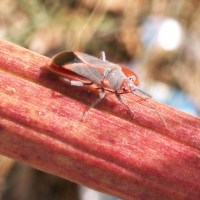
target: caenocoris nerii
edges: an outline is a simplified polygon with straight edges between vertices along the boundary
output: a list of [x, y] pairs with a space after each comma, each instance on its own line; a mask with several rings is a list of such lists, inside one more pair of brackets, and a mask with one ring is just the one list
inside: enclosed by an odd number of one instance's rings
[[107, 61], [104, 52], [101, 52], [99, 58], [94, 57], [84, 53], [76, 52], [72, 52], [64, 51], [54, 56], [51, 63], [50, 68], [52, 71], [56, 73], [63, 78], [67, 78], [71, 85], [80, 86], [90, 85], [95, 84], [101, 89], [100, 97], [88, 108], [84, 114], [82, 119], [84, 120], [89, 110], [95, 106], [99, 102], [103, 99], [105, 95], [105, 91], [114, 92], [119, 101], [125, 105], [129, 110], [135, 118], [134, 112], [131, 109], [121, 98], [120, 94], [127, 93], [131, 93], [137, 96], [145, 101], [153, 108], [160, 118], [165, 126], [167, 126], [165, 121], [160, 114], [156, 109], [148, 100], [141, 96], [135, 92], [139, 92], [151, 99], [151, 96], [138, 89], [137, 85], [139, 84], [139, 80], [136, 74], [127, 68]]

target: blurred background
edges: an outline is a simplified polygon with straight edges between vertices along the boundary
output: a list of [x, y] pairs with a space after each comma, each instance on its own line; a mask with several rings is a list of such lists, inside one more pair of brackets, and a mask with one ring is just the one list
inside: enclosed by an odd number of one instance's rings
[[[5, 0], [0, 2], [0, 38], [7, 40], [46, 56], [50, 57], [64, 50], [85, 52], [94, 56], [98, 56], [101, 51], [105, 51], [107, 59], [112, 62], [121, 64], [132, 69], [138, 76], [140, 80], [140, 88], [157, 100], [198, 117], [200, 108], [200, 94], [199, 90], [200, 76], [200, 0], [128, 0], [124, 1], [120, 0], [38, 0], [31, 1], [21, 0]], [[59, 178], [33, 169], [16, 162], [8, 158], [0, 156], [0, 200], [55, 200], [117, 200], [114, 198], [94, 191]]]

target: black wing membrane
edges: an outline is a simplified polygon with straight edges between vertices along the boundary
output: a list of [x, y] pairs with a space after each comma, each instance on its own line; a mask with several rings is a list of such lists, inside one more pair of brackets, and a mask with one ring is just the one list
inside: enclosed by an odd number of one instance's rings
[[62, 52], [53, 57], [54, 63], [59, 66], [61, 67], [66, 65], [85, 63], [75, 54], [73, 53], [75, 52], [69, 52], [63, 51], [65, 52]]

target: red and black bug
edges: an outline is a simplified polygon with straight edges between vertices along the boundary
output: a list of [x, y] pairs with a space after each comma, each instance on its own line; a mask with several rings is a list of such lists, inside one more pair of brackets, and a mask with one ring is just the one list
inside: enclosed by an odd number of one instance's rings
[[105, 95], [105, 91], [114, 92], [119, 101], [125, 105], [129, 110], [135, 118], [134, 112], [131, 109], [121, 98], [120, 94], [127, 93], [131, 93], [137, 96], [145, 101], [153, 108], [166, 127], [166, 123], [165, 121], [157, 110], [149, 101], [135, 92], [139, 92], [150, 98], [152, 97], [141, 90], [136, 86], [139, 84], [139, 80], [136, 74], [127, 68], [110, 62], [106, 61], [105, 54], [103, 51], [98, 58], [94, 57], [84, 53], [76, 52], [69, 52], [65, 51], [58, 54], [53, 57], [50, 67], [51, 70], [56, 73], [62, 77], [66, 78], [70, 81], [70, 85], [81, 86], [96, 84], [101, 91], [99, 98], [88, 108], [84, 114], [82, 119], [84, 120], [88, 112], [92, 108], [103, 99]]

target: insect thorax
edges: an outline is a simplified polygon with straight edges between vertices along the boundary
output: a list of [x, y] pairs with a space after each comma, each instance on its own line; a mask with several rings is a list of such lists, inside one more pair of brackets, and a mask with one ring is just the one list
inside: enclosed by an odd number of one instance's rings
[[122, 71], [120, 67], [114, 67], [110, 70], [109, 70], [105, 77], [105, 78], [109, 84], [109, 87], [113, 89], [114, 90], [120, 90], [121, 88], [121, 87], [123, 80], [127, 78]]

